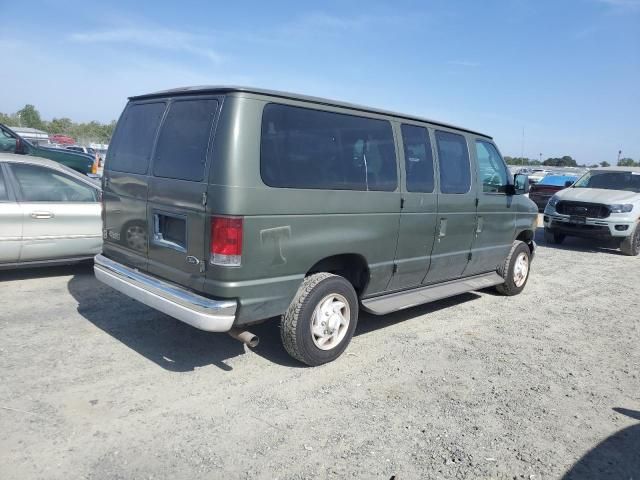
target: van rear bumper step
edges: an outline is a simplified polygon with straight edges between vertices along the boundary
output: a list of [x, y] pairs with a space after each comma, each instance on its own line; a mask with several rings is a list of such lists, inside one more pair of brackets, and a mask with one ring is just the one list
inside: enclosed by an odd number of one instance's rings
[[94, 271], [97, 279], [113, 288], [138, 301], [201, 330], [216, 332], [226, 332], [230, 330], [235, 320], [237, 305], [236, 300], [217, 300], [198, 295], [188, 290], [163, 281], [125, 266], [99, 254], [95, 257]]

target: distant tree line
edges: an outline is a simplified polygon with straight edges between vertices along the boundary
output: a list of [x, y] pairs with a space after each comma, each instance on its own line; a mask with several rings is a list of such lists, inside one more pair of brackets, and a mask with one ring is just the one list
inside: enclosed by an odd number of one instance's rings
[[[598, 164], [594, 164], [588, 165], [584, 164], [578, 164], [576, 160], [567, 155], [562, 157], [548, 158], [542, 162], [539, 160], [520, 157], [515, 157], [505, 156], [504, 159], [508, 165], [545, 166], [564, 167], [584, 167], [595, 168], [600, 166], [605, 168], [612, 165], [606, 161], [603, 161]], [[630, 158], [623, 158], [618, 162], [618, 166], [640, 166], [640, 161], [637, 162]]]
[[109, 143], [116, 124], [115, 120], [105, 124], [96, 121], [92, 121], [87, 123], [77, 123], [66, 117], [60, 118], [54, 118], [50, 121], [43, 120], [34, 105], [27, 104], [20, 110], [14, 113], [8, 114], [0, 112], [0, 122], [10, 127], [29, 127], [38, 129], [46, 132], [50, 134], [63, 134], [74, 138], [81, 143]]

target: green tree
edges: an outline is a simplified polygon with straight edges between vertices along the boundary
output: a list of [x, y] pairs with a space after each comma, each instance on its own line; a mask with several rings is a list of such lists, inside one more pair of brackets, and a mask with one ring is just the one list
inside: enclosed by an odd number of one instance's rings
[[600, 166], [603, 167], [607, 167], [612, 166], [606, 161], [602, 161], [601, 163], [600, 161]]
[[39, 129], [44, 128], [44, 124], [37, 109], [32, 104], [26, 104], [22, 109], [17, 112], [17, 114], [20, 119], [21, 126], [34, 128]]
[[632, 159], [627, 157], [623, 158], [618, 161], [618, 166], [631, 167], [640, 166], [640, 162], [636, 162]]
[[569, 167], [577, 167], [577, 162], [570, 156], [566, 155], [560, 158], [549, 158], [545, 160], [542, 164], [546, 166]]

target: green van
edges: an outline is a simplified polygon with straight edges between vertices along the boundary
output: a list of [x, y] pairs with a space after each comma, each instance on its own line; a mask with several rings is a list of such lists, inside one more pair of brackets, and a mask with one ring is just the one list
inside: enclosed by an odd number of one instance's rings
[[494, 286], [505, 295], [519, 294], [526, 285], [534, 252], [537, 206], [524, 195], [528, 190], [527, 176], [511, 176], [490, 136], [435, 121], [324, 99], [252, 88], [222, 87], [193, 87], [131, 97], [118, 123], [107, 154], [103, 179], [103, 253], [95, 258], [96, 278], [131, 297], [204, 331], [226, 332], [252, 346], [258, 339], [245, 330], [251, 325], [281, 315], [281, 337], [287, 352], [302, 362], [315, 366], [334, 360], [343, 352], [354, 334], [360, 308], [375, 314], [384, 314], [450, 296]]

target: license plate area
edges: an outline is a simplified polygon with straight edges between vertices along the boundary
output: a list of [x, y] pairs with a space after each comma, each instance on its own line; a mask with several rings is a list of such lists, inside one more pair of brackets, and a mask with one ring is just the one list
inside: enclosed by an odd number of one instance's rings
[[186, 226], [187, 220], [186, 215], [182, 215], [165, 212], [155, 212], [153, 216], [154, 230], [152, 240], [154, 244], [164, 247], [169, 248], [185, 253], [187, 252], [187, 230]]
[[574, 224], [578, 224], [582, 225], [586, 224], [586, 218], [585, 216], [571, 215], [569, 219], [569, 222]]

